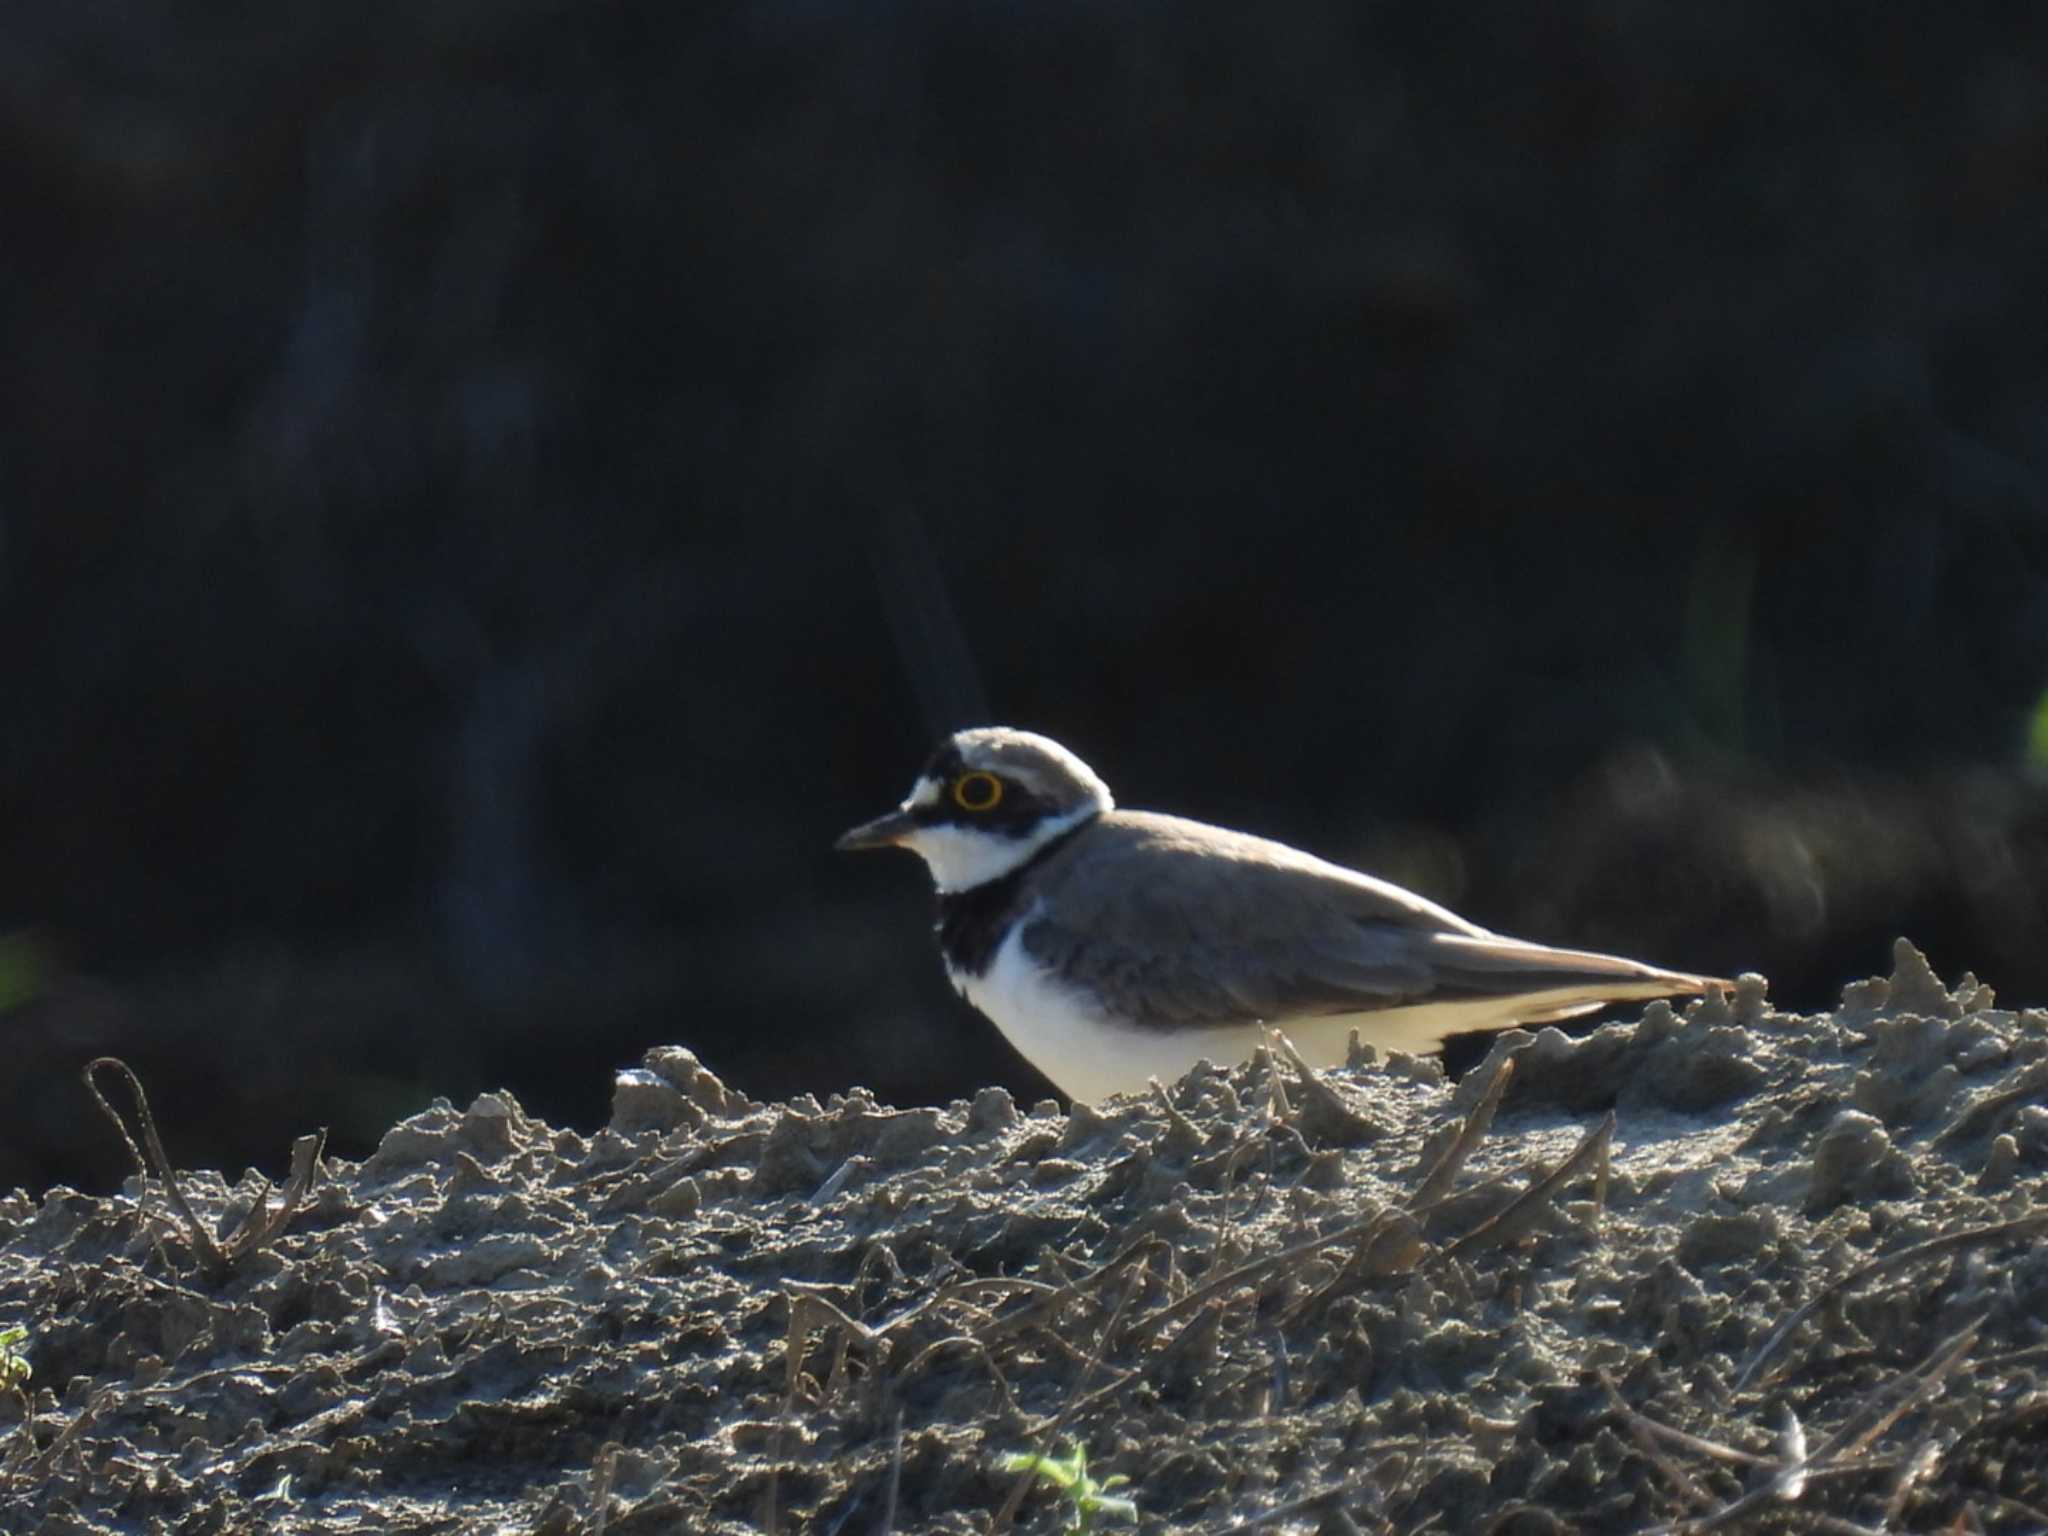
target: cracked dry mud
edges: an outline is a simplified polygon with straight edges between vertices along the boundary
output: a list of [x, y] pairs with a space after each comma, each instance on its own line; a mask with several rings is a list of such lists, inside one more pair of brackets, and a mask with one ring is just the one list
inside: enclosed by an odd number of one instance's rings
[[[1512, 1033], [1453, 1091], [1431, 1061], [1361, 1062], [1316, 1084], [1269, 1055], [1097, 1111], [1020, 1110], [998, 1089], [947, 1109], [889, 1110], [858, 1092], [828, 1103], [753, 1104], [675, 1048], [620, 1076], [612, 1125], [590, 1137], [539, 1124], [502, 1093], [408, 1119], [363, 1164], [334, 1163], [270, 1247], [209, 1279], [155, 1184], [104, 1200], [65, 1190], [0, 1201], [0, 1323], [27, 1326], [33, 1379], [0, 1413], [0, 1529], [10, 1533], [593, 1533], [1057, 1530], [1061, 1511], [996, 1466], [1002, 1452], [1079, 1441], [1095, 1474], [1123, 1473], [1149, 1531], [1637, 1532], [1661, 1529], [2041, 1532], [2048, 1517], [2048, 1011], [2000, 1009], [1970, 977], [1950, 989], [1903, 943], [1892, 978], [1857, 984], [1830, 1015], [1777, 1014], [1753, 977], [1733, 997], [1571, 1038]], [[231, 1228], [262, 1192], [200, 1173], [184, 1181], [201, 1219]]]

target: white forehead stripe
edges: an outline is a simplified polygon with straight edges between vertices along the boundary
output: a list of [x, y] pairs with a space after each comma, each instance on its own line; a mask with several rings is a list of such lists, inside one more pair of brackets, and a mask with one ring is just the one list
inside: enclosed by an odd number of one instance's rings
[[939, 780], [929, 777], [924, 777], [919, 780], [904, 803], [904, 809], [928, 807], [939, 803], [943, 793], [943, 787]]
[[1076, 755], [1048, 737], [1005, 728], [985, 728], [956, 734], [952, 741], [966, 767], [992, 772], [1037, 793], [1052, 796], [1060, 805], [1091, 799], [1100, 811], [1110, 811], [1115, 804], [1106, 784]]

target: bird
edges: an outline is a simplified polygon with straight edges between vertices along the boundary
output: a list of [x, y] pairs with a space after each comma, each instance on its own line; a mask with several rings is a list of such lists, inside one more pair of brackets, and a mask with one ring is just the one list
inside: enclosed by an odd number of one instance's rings
[[1068, 1099], [1090, 1102], [1179, 1078], [1200, 1060], [1233, 1066], [1279, 1029], [1316, 1068], [1345, 1063], [1352, 1033], [1378, 1048], [1426, 1054], [1451, 1035], [1561, 1020], [1618, 1002], [1703, 994], [1730, 983], [1588, 951], [1556, 948], [1494, 933], [1403, 887], [1266, 838], [1170, 815], [1118, 809], [1106, 783], [1079, 756], [1047, 736], [1005, 726], [959, 730], [940, 743], [897, 808], [845, 832], [834, 846], [843, 851], [904, 847], [924, 859], [938, 892], [936, 935], [952, 984]]

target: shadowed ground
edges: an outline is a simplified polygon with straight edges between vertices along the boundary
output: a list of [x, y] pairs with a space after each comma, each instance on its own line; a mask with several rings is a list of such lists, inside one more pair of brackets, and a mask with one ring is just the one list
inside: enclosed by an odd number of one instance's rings
[[[592, 1138], [549, 1129], [499, 1094], [398, 1124], [365, 1164], [334, 1163], [280, 1236], [207, 1274], [160, 1191], [100, 1201], [62, 1190], [0, 1209], [0, 1318], [28, 1326], [33, 1422], [0, 1437], [0, 1507], [11, 1530], [610, 1533], [1055, 1530], [1047, 1495], [996, 1469], [1002, 1452], [1076, 1442], [1163, 1529], [1220, 1533], [1289, 1508], [1300, 1529], [1635, 1533], [1769, 1509], [1896, 1531], [2039, 1531], [2047, 1505], [2038, 1324], [2048, 1292], [2048, 1011], [2003, 1009], [1970, 977], [1948, 988], [1903, 944], [1893, 977], [1855, 985], [1833, 1014], [1773, 1013], [1757, 980], [1678, 1019], [1662, 1005], [1583, 1040], [1513, 1034], [1453, 1093], [1432, 1064], [1401, 1057], [1308, 1079], [1265, 1057], [1096, 1112], [1021, 1111], [998, 1089], [943, 1110], [891, 1111], [865, 1096], [764, 1105], [734, 1094], [683, 1050], [658, 1050], [618, 1084], [613, 1125]], [[247, 1209], [257, 1191], [203, 1173], [182, 1181], [204, 1223]]]

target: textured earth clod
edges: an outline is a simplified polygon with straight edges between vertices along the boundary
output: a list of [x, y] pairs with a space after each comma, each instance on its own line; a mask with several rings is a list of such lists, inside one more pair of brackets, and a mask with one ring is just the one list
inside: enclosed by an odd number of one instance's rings
[[[1020, 1108], [995, 1088], [945, 1109], [890, 1109], [859, 1090], [826, 1102], [752, 1103], [680, 1047], [619, 1074], [612, 1122], [590, 1137], [541, 1124], [503, 1092], [402, 1122], [361, 1165], [335, 1161], [280, 1238], [208, 1280], [154, 1181], [99, 1199], [66, 1189], [0, 1200], [0, 1324], [26, 1327], [27, 1382], [0, 1396], [0, 1528], [17, 1533], [492, 1532], [990, 1531], [1016, 1485], [1001, 1453], [1080, 1442], [1095, 1476], [1125, 1475], [1145, 1529], [1211, 1532], [1297, 1502], [1273, 1530], [1643, 1532], [1726, 1516], [1725, 1529], [1798, 1529], [1806, 1516], [1895, 1531], [2040, 1531], [2048, 1485], [2048, 1011], [2002, 1009], [1973, 977], [1948, 987], [1903, 943], [1892, 976], [1856, 985], [1832, 1014], [1775, 1013], [1759, 977], [1679, 1015], [1662, 1004], [1581, 1037], [1513, 1031], [1453, 1090], [1431, 1063], [1367, 1060], [1308, 1084], [1280, 1051], [1094, 1109]], [[231, 1226], [267, 1189], [203, 1172], [182, 1179], [199, 1219]], [[1021, 1503], [1018, 1529], [1057, 1530], [1062, 1515], [1042, 1489]], [[1714, 1441], [1757, 1462], [1710, 1459], [1658, 1426]], [[1807, 1465], [1790, 1466], [1788, 1415], [1802, 1428]]]

